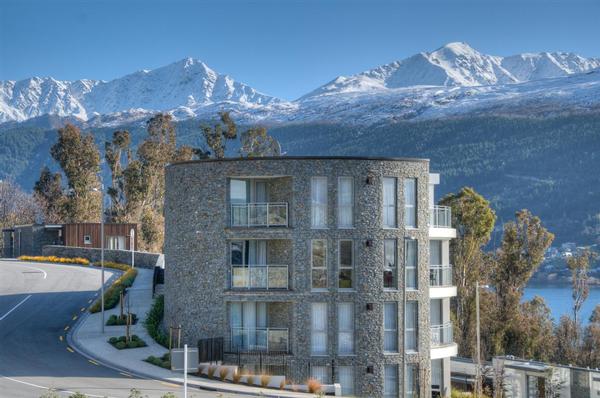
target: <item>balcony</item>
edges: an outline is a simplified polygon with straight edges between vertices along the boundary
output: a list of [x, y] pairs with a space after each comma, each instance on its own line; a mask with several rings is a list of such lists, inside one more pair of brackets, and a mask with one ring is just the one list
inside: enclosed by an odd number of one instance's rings
[[453, 344], [453, 328], [451, 322], [449, 322], [439, 325], [431, 325], [431, 347], [440, 347]]
[[254, 289], [273, 289], [284, 290], [288, 289], [288, 265], [231, 265], [231, 289], [245, 289], [249, 290]]
[[267, 202], [265, 203], [239, 203], [231, 205], [231, 227], [288, 227], [288, 202]]
[[452, 278], [452, 265], [430, 265], [430, 287], [448, 287], [453, 285]]
[[289, 330], [286, 328], [253, 328], [231, 327], [230, 352], [237, 352], [259, 351], [266, 352], [280, 352], [285, 353], [289, 352]]
[[447, 206], [439, 206], [435, 205], [430, 210], [430, 227], [435, 228], [451, 228], [451, 207]]

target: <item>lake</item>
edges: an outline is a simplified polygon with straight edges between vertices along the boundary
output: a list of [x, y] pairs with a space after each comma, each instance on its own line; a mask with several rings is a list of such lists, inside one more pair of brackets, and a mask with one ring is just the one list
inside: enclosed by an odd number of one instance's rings
[[[523, 300], [529, 300], [535, 296], [541, 296], [551, 310], [555, 323], [557, 323], [562, 315], [566, 314], [572, 316], [572, 312], [573, 300], [571, 295], [572, 290], [570, 285], [560, 285], [556, 286], [548, 285], [531, 285], [526, 288], [524, 294]], [[590, 286], [590, 292], [588, 297], [581, 309], [580, 314], [581, 320], [583, 324], [587, 324], [595, 306], [600, 303], [600, 286]]]

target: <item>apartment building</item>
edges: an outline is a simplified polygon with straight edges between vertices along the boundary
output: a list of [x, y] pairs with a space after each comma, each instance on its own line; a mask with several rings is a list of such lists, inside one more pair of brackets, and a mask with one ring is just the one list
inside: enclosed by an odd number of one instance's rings
[[185, 342], [194, 345], [201, 339], [224, 339], [224, 362], [241, 363], [248, 367], [284, 357], [286, 377], [300, 383], [312, 376], [327, 384], [340, 383], [343, 395], [367, 397], [409, 397], [450, 396], [450, 357], [456, 354], [449, 314], [450, 298], [456, 295], [449, 258], [449, 241], [456, 236], [449, 208], [435, 206], [434, 188], [440, 176], [429, 173], [429, 161], [421, 159], [346, 157], [281, 157], [224, 159], [183, 162], [166, 167], [165, 230], [165, 326], [181, 325]]

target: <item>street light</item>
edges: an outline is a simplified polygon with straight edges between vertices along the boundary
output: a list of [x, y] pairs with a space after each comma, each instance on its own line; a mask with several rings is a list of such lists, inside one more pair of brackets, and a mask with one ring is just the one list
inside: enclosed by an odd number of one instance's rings
[[477, 356], [476, 379], [475, 394], [476, 398], [479, 398], [481, 394], [481, 380], [480, 371], [481, 367], [480, 348], [480, 317], [479, 294], [479, 288], [489, 289], [489, 285], [480, 285], [478, 280], [475, 287], [476, 299], [476, 327], [477, 349]]
[[104, 186], [101, 182], [100, 189], [96, 188], [91, 189], [96, 192], [100, 192], [101, 196], [101, 240], [101, 302], [101, 333], [104, 334], [105, 330], [105, 325], [104, 302], [104, 286], [105, 282], [104, 269], [104, 238], [104, 215], [105, 211], [104, 206]]

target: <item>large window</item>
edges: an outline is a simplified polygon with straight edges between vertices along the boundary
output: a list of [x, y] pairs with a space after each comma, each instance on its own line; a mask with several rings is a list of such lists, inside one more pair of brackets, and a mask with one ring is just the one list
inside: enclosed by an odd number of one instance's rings
[[418, 258], [417, 253], [418, 244], [417, 240], [411, 239], [407, 239], [405, 242], [405, 252], [406, 260], [405, 258], [406, 281], [406, 289], [418, 289], [417, 267], [418, 263], [417, 258]]
[[342, 396], [350, 396], [354, 394], [354, 370], [353, 366], [338, 366], [338, 382], [340, 383], [342, 390]]
[[396, 214], [396, 201], [397, 195], [396, 182], [396, 178], [388, 177], [383, 177], [383, 226], [387, 228], [393, 228], [397, 227]]
[[398, 352], [398, 319], [397, 302], [384, 302], [384, 351], [389, 352]]
[[417, 199], [417, 189], [416, 184], [417, 180], [413, 178], [409, 178], [404, 180], [404, 188], [405, 210], [404, 212], [405, 226], [411, 228], [417, 228], [417, 207], [416, 203]]
[[398, 388], [399, 384], [398, 375], [398, 365], [384, 365], [384, 398], [398, 398]]
[[338, 303], [338, 353], [341, 355], [349, 355], [354, 353], [354, 305], [350, 302]]
[[397, 253], [396, 240], [392, 239], [385, 239], [384, 242], [384, 273], [383, 277], [384, 283], [384, 288], [389, 289], [393, 289], [397, 288]]
[[406, 301], [405, 316], [406, 323], [405, 326], [405, 347], [406, 351], [417, 351], [418, 345], [418, 305], [416, 301]]
[[313, 177], [311, 180], [311, 222], [312, 228], [327, 228], [327, 177]]
[[441, 393], [443, 385], [443, 359], [431, 359], [431, 386], [432, 392], [437, 392]]
[[311, 316], [311, 355], [327, 355], [327, 303], [312, 303]]
[[406, 366], [405, 385], [406, 383], [405, 393], [406, 391], [405, 398], [419, 398], [419, 393], [418, 368], [416, 364], [409, 364]]
[[442, 259], [442, 241], [440, 240], [430, 240], [430, 265], [441, 265], [443, 264]]
[[354, 202], [353, 181], [352, 177], [340, 177], [338, 180], [338, 228], [349, 228], [353, 227], [353, 210]]
[[349, 289], [353, 288], [353, 284], [354, 250], [353, 245], [353, 241], [349, 240], [340, 240], [338, 245], [339, 273], [339, 278], [338, 285], [340, 289]]
[[311, 240], [311, 248], [312, 282], [312, 289], [327, 289], [327, 245], [326, 240]]

